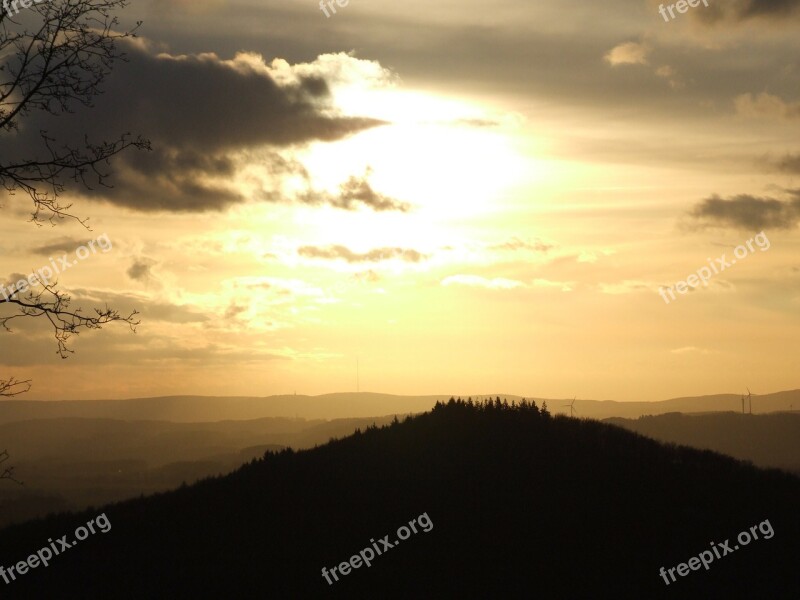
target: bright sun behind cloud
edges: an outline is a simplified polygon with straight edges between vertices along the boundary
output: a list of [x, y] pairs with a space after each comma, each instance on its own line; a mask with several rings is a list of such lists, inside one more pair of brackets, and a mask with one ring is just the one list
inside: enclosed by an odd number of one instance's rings
[[474, 105], [422, 93], [393, 90], [351, 90], [337, 94], [337, 101], [345, 114], [357, 114], [386, 121], [387, 125], [374, 128], [333, 144], [316, 144], [300, 156], [310, 175], [314, 186], [334, 192], [349, 175], [368, 175], [370, 184], [376, 191], [411, 205], [407, 219], [387, 218], [377, 213], [355, 215], [332, 211], [316, 212], [320, 234], [330, 236], [332, 231], [365, 247], [401, 238], [406, 244], [425, 244], [453, 231], [441, 231], [445, 224], [451, 229], [463, 222], [495, 211], [505, 193], [520, 181], [524, 173], [528, 178], [535, 166], [520, 153], [510, 129], [517, 119], [508, 116], [494, 117]]

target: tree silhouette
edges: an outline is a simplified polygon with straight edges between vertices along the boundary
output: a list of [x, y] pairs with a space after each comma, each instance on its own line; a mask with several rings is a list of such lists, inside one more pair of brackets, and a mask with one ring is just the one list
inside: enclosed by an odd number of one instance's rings
[[[101, 92], [100, 86], [117, 59], [126, 60], [115, 44], [120, 39], [135, 36], [135, 30], [118, 32], [119, 21], [113, 12], [126, 6], [129, 0], [53, 0], [27, 7], [25, 18], [38, 14], [32, 29], [24, 28], [7, 10], [0, 10], [0, 133], [6, 139], [17, 133], [27, 117], [40, 113], [58, 116], [73, 112], [77, 105], [91, 106], [94, 97]], [[70, 204], [62, 204], [59, 199], [69, 183], [89, 188], [93, 184], [104, 185], [110, 158], [128, 148], [150, 149], [149, 140], [124, 133], [110, 140], [91, 141], [86, 137], [82, 145], [67, 145], [40, 131], [41, 145], [37, 153], [12, 158], [0, 155], [0, 183], [11, 197], [19, 190], [32, 200], [31, 222], [39, 226], [44, 219], [54, 225], [57, 220], [74, 219], [89, 230], [87, 220], [72, 213]], [[135, 332], [137, 310], [124, 315], [107, 306], [85, 314], [80, 307], [70, 308], [71, 297], [57, 289], [55, 284], [33, 275], [43, 289], [34, 293], [31, 278], [10, 285], [0, 298], [0, 327], [10, 333], [9, 323], [18, 319], [45, 318], [52, 327], [59, 356], [65, 359], [71, 351], [66, 344], [70, 337], [88, 329], [98, 329], [111, 322], [124, 322]], [[0, 397], [16, 396], [30, 390], [32, 381], [12, 377], [0, 380]], [[12, 467], [5, 467], [0, 478], [15, 481]], [[0, 466], [10, 459], [8, 451], [0, 452]]]
[[[6, 79], [0, 80], [0, 132], [6, 135], [19, 130], [20, 122], [34, 113], [41, 112], [56, 115], [73, 112], [76, 105], [91, 106], [93, 100], [101, 91], [100, 86], [117, 60], [126, 60], [125, 55], [117, 49], [116, 42], [121, 38], [135, 37], [135, 30], [117, 32], [118, 19], [111, 13], [126, 6], [129, 0], [52, 0], [26, 9], [26, 14], [39, 14], [37, 27], [19, 29], [19, 24], [8, 12], [0, 11], [0, 56], [4, 57], [0, 70]], [[142, 149], [151, 147], [146, 139], [123, 134], [110, 141], [86, 141], [80, 146], [61, 144], [42, 131], [40, 135], [42, 144], [38, 155], [21, 157], [9, 162], [5, 157], [0, 167], [0, 182], [11, 195], [18, 190], [28, 195], [33, 203], [32, 220], [38, 224], [45, 218], [52, 222], [56, 219], [73, 218], [86, 225], [86, 221], [71, 213], [71, 205], [62, 205], [58, 198], [69, 180], [88, 187], [94, 182], [103, 186], [107, 173], [103, 170], [110, 158], [131, 146]]]
[[[8, 137], [18, 132], [26, 117], [42, 112], [57, 116], [72, 112], [77, 105], [90, 106], [116, 60], [125, 60], [125, 55], [117, 49], [116, 41], [135, 36], [135, 30], [118, 32], [118, 18], [112, 12], [126, 6], [129, 0], [54, 0], [26, 8], [26, 16], [37, 14], [36, 26], [30, 29], [24, 27], [8, 12], [0, 11], [0, 74], [4, 77], [0, 82], [0, 134]], [[110, 141], [86, 141], [78, 146], [61, 144], [42, 130], [40, 151], [32, 156], [21, 156], [17, 159], [0, 158], [0, 183], [12, 197], [18, 190], [28, 195], [33, 203], [31, 220], [39, 226], [43, 220], [75, 219], [88, 229], [87, 220], [72, 214], [70, 204], [62, 204], [59, 199], [69, 182], [89, 188], [94, 183], [105, 186], [106, 170], [110, 158], [128, 148], [149, 149], [149, 141], [123, 133]], [[70, 296], [56, 289], [56, 282], [46, 282], [36, 274], [26, 282], [33, 287], [34, 280], [43, 286], [35, 293], [22, 281], [10, 284], [8, 294], [0, 297], [0, 306], [13, 307], [12, 312], [0, 317], [0, 327], [7, 331], [11, 322], [18, 319], [42, 317], [51, 324], [59, 356], [64, 359], [71, 352], [67, 344], [70, 337], [88, 329], [98, 329], [108, 323], [120, 321], [135, 329], [137, 312], [122, 314], [107, 306], [85, 314], [80, 307], [72, 309]], [[0, 380], [0, 396], [11, 396], [28, 392], [32, 381], [12, 378]]]

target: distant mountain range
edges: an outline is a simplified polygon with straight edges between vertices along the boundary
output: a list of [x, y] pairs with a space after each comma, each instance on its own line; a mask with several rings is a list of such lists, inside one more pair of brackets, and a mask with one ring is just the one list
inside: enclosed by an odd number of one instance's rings
[[[120, 400], [44, 401], [11, 400], [0, 402], [0, 424], [31, 419], [48, 419], [70, 417], [104, 419], [173, 421], [178, 422], [212, 422], [226, 420], [246, 420], [273, 417], [320, 419], [371, 417], [423, 412], [431, 409], [437, 401], [447, 400], [450, 395], [408, 396], [363, 392], [326, 394], [317, 396], [285, 395], [260, 397], [174, 396]], [[599, 419], [613, 417], [631, 418], [675, 412], [687, 413], [727, 411], [742, 412], [741, 396], [736, 394], [719, 394], [706, 396], [678, 398], [653, 402], [626, 402], [577, 399], [574, 404], [575, 416]], [[800, 410], [800, 389], [752, 396], [752, 413], [759, 414], [780, 411]], [[569, 414], [570, 399], [552, 399], [533, 398], [540, 406], [545, 400], [552, 414]], [[472, 395], [473, 400], [497, 396], [518, 401], [520, 396], [504, 394]]]

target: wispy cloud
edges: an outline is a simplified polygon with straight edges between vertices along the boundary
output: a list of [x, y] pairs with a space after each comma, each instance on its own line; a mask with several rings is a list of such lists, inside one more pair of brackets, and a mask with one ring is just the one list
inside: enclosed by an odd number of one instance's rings
[[748, 93], [735, 97], [734, 103], [737, 114], [744, 117], [755, 118], [794, 119], [800, 118], [800, 102], [787, 102], [780, 97], [766, 93], [762, 93], [757, 96]]
[[458, 274], [446, 277], [441, 281], [441, 285], [445, 286], [458, 285], [496, 290], [529, 289], [541, 288], [542, 289], [559, 289], [566, 292], [572, 291], [574, 282], [565, 282], [553, 281], [545, 279], [535, 279], [530, 282], [500, 277], [494, 278], [487, 278], [482, 276], [471, 274]]
[[379, 262], [390, 260], [399, 260], [407, 262], [418, 263], [425, 259], [427, 256], [415, 250], [397, 247], [388, 247], [378, 248], [362, 253], [355, 252], [342, 245], [331, 245], [329, 246], [304, 246], [299, 248], [297, 252], [301, 256], [306, 258], [332, 260], [343, 260], [349, 263]]

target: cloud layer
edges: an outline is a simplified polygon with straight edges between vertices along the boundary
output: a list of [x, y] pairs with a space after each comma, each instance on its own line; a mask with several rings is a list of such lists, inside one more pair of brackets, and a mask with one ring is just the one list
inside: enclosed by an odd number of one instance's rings
[[[123, 44], [130, 62], [116, 64], [93, 108], [58, 117], [37, 113], [22, 121], [20, 129], [0, 151], [0, 161], [7, 164], [42, 154], [41, 129], [61, 144], [81, 146], [85, 135], [91, 143], [110, 140], [126, 132], [150, 138], [154, 151], [128, 151], [114, 159], [112, 176], [106, 181], [113, 187], [95, 186], [92, 190], [73, 189], [91, 197], [141, 211], [201, 212], [220, 209], [247, 200], [248, 194], [234, 181], [241, 168], [247, 164], [246, 153], [261, 151], [267, 162], [275, 160], [280, 164], [265, 166], [274, 174], [285, 167], [276, 151], [318, 141], [334, 141], [383, 123], [379, 120], [339, 115], [333, 103], [331, 84], [352, 71], [363, 72], [362, 61], [345, 54], [328, 55], [308, 64], [292, 66], [278, 58], [269, 64], [257, 54], [240, 53], [228, 61], [213, 53], [176, 55], [155, 51], [149, 44], [139, 40]], [[402, 210], [402, 205], [373, 191], [363, 179], [353, 178], [343, 185], [340, 196], [313, 195], [314, 202], [349, 209], [358, 202], [379, 210]], [[292, 201], [285, 196], [262, 194], [257, 197], [274, 201]]]

